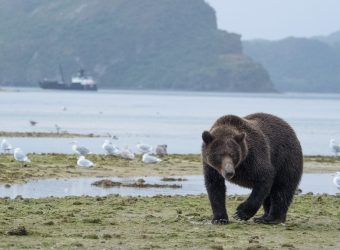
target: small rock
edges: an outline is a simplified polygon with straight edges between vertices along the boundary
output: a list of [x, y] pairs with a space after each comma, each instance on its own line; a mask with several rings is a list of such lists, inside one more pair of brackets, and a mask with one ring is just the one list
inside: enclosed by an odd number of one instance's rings
[[8, 231], [7, 234], [8, 235], [23, 236], [28, 235], [28, 233], [25, 227], [23, 226], [19, 226], [16, 228], [14, 228]]
[[15, 198], [15, 200], [23, 200], [23, 197], [21, 195], [17, 195]]
[[102, 237], [105, 239], [110, 239], [113, 237], [109, 234], [104, 234]]
[[54, 225], [54, 222], [52, 221], [48, 221], [43, 224], [45, 225]]
[[259, 241], [259, 236], [255, 235], [256, 236], [251, 236], [248, 241], [250, 243], [259, 243], [258, 239]]
[[285, 243], [280, 246], [282, 247], [289, 248], [290, 249], [294, 249], [295, 247], [293, 244]]
[[137, 180], [137, 183], [145, 183], [145, 180], [141, 178]]

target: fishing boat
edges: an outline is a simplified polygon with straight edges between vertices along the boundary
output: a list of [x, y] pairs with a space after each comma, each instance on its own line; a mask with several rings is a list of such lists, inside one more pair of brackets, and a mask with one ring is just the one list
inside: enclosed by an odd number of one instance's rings
[[44, 89], [48, 89], [67, 90], [82, 90], [93, 91], [97, 91], [97, 85], [93, 78], [91, 76], [87, 76], [86, 77], [85, 72], [82, 68], [78, 73], [78, 74], [72, 77], [71, 78], [71, 82], [69, 83], [66, 82], [64, 76], [62, 67], [59, 64], [59, 69], [61, 77], [61, 81], [55, 80], [43, 79], [43, 80], [39, 82], [39, 86]]

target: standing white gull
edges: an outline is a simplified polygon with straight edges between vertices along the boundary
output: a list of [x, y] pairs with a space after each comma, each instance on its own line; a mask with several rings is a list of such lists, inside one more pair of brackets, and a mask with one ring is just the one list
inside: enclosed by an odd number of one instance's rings
[[150, 145], [139, 142], [136, 146], [141, 153], [143, 154], [148, 153], [152, 151], [152, 147]]
[[106, 139], [103, 144], [102, 147], [106, 152], [106, 154], [111, 155], [119, 156], [121, 152], [121, 151], [117, 146], [113, 145], [111, 141]]
[[150, 153], [147, 153], [143, 155], [142, 160], [145, 163], [156, 163], [161, 162], [161, 159], [158, 158], [154, 156], [150, 155]]
[[333, 182], [335, 186], [339, 189], [340, 189], [340, 172], [336, 172], [336, 174], [334, 178], [333, 177]]
[[334, 140], [336, 139], [332, 139], [331, 138], [330, 143], [329, 145], [331, 149], [335, 154], [336, 157], [337, 155], [340, 151], [340, 145]]
[[31, 162], [28, 158], [26, 154], [19, 148], [15, 148], [14, 151], [14, 157], [16, 161], [23, 162]]
[[121, 151], [120, 156], [124, 159], [129, 160], [133, 160], [135, 157], [134, 153], [126, 146], [124, 150]]
[[90, 150], [83, 146], [76, 145], [78, 144], [76, 143], [78, 142], [74, 141], [70, 143], [74, 145], [72, 145], [72, 150], [77, 153], [81, 155], [85, 155], [90, 153]]
[[3, 139], [1, 143], [1, 148], [4, 152], [5, 153], [10, 153], [10, 152], [12, 148], [12, 146], [9, 142], [8, 143], [6, 139]]
[[87, 159], [83, 156], [79, 156], [79, 157], [77, 161], [77, 165], [80, 167], [91, 167], [96, 165], [91, 161]]

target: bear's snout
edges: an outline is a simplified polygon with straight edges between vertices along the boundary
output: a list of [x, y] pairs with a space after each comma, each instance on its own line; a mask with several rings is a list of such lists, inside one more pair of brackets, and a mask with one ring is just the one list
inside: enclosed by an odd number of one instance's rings
[[225, 158], [223, 162], [223, 166], [221, 172], [222, 176], [226, 179], [232, 179], [235, 174], [235, 169], [231, 159], [229, 158]]
[[232, 179], [235, 174], [235, 171], [232, 169], [226, 169], [223, 174], [222, 174], [225, 179]]

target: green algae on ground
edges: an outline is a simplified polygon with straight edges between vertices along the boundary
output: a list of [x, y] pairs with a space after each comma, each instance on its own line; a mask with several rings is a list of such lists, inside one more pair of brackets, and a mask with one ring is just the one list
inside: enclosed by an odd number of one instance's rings
[[161, 181], [168, 182], [183, 181], [187, 181], [187, 179], [185, 178], [181, 178], [167, 177], [163, 177], [161, 180]]
[[304, 157], [305, 161], [313, 162], [326, 163], [335, 163], [340, 164], [340, 157], [332, 156], [323, 156], [317, 155], [315, 156], [306, 156]]
[[[242, 196], [227, 196], [227, 205], [231, 221], [228, 225], [219, 226], [210, 224], [211, 210], [207, 196], [184, 196], [122, 197], [115, 195], [103, 197], [78, 197], [31, 199], [0, 199], [0, 249], [16, 248], [37, 249], [53, 248], [58, 249], [71, 249], [79, 247], [87, 249], [149, 249], [153, 248], [168, 249], [280, 249], [284, 248], [311, 249], [340, 249], [339, 237], [340, 229], [340, 196], [333, 196], [327, 195], [317, 196], [307, 195], [297, 196], [290, 208], [287, 223], [278, 225], [260, 225], [250, 221], [242, 223], [231, 218], [237, 206], [246, 198]], [[27, 234], [23, 237], [18, 235], [10, 235], [6, 233], [21, 226], [25, 228]]]
[[64, 138], [83, 137], [91, 137], [89, 138], [96, 137], [100, 137], [100, 135], [96, 135], [92, 133], [88, 134], [82, 134], [74, 133], [62, 132], [56, 133], [58, 132], [14, 132], [0, 131], [0, 137], [26, 137], [53, 138]]
[[[125, 160], [118, 157], [102, 155], [96, 155], [92, 154], [85, 157], [96, 163], [96, 166], [91, 168], [80, 168], [76, 166], [77, 155], [63, 154], [28, 154], [32, 162], [23, 165], [15, 161], [12, 155], [6, 155], [0, 154], [0, 183], [7, 184], [24, 182], [32, 179], [55, 178], [88, 177], [102, 177], [117, 176], [121, 177], [136, 176], [165, 176], [169, 178], [176, 176], [202, 175], [201, 155], [169, 155], [162, 157], [162, 162], [155, 164], [146, 164], [141, 161], [141, 155], [138, 155], [135, 160], [129, 161]], [[340, 158], [333, 159], [335, 157], [305, 157], [304, 168], [304, 172], [333, 173], [340, 170]], [[322, 158], [325, 162], [320, 162]]]
[[104, 180], [99, 180], [92, 183], [91, 185], [93, 185], [99, 187], [107, 188], [116, 187], [124, 187], [143, 188], [181, 188], [182, 186], [177, 184], [173, 184], [169, 185], [170, 184], [153, 184], [145, 183], [145, 181], [139, 181], [131, 183], [128, 183], [116, 182], [106, 179], [102, 179]]

